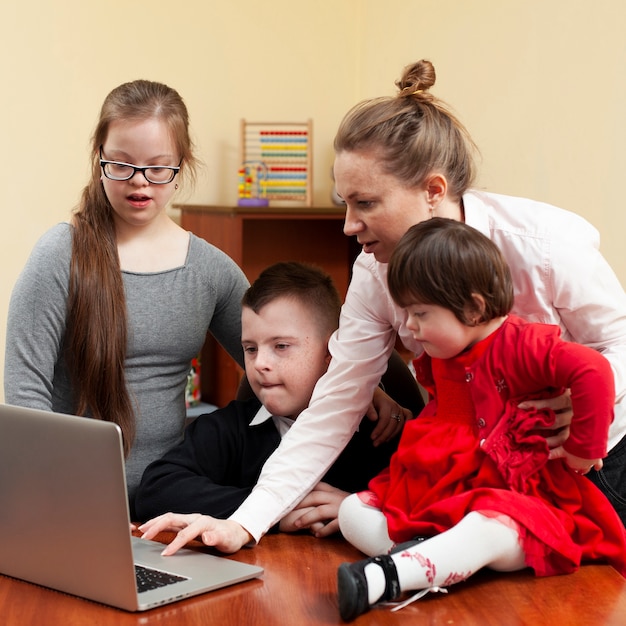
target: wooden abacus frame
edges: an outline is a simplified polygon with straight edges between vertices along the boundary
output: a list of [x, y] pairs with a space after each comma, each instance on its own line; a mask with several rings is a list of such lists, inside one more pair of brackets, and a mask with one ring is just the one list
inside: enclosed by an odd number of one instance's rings
[[252, 122], [241, 119], [241, 164], [252, 162], [263, 162], [267, 169], [267, 179], [265, 183], [265, 197], [270, 201], [301, 203], [305, 206], [312, 206], [312, 190], [313, 186], [312, 165], [312, 119], [305, 122]]

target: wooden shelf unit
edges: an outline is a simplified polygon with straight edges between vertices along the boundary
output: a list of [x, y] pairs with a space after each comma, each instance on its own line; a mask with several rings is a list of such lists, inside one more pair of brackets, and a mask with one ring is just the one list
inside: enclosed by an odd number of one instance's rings
[[[330, 273], [343, 299], [349, 283], [352, 264], [360, 248], [354, 239], [343, 235], [344, 209], [340, 207], [299, 208], [275, 207], [256, 209], [247, 207], [195, 205], [181, 204], [174, 207], [181, 210], [181, 226], [224, 251], [239, 265], [251, 283], [268, 266], [279, 261], [299, 261], [314, 264]], [[210, 335], [202, 351], [201, 383], [202, 400], [222, 407], [234, 398], [241, 377], [242, 371]]]

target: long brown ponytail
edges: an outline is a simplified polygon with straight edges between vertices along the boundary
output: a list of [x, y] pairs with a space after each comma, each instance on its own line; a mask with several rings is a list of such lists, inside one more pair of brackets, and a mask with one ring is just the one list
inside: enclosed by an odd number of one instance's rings
[[176, 91], [160, 83], [139, 80], [121, 85], [107, 96], [101, 110], [100, 118], [92, 139], [92, 174], [90, 182], [83, 191], [80, 203], [73, 216], [73, 233], [65, 343], [65, 356], [74, 388], [76, 414], [117, 423], [122, 430], [125, 456], [129, 455], [135, 436], [135, 407], [126, 385], [125, 364], [127, 345], [127, 318], [124, 285], [119, 261], [113, 211], [102, 186], [98, 152], [106, 139], [110, 123], [116, 120], [142, 120], [155, 117], [167, 122], [182, 160], [184, 173], [194, 177], [196, 161], [189, 135], [187, 109], [182, 99]]

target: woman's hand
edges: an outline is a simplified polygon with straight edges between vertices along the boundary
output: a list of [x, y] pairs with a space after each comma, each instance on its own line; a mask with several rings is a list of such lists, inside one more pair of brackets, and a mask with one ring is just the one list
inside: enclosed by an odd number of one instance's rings
[[214, 547], [219, 550], [226, 553], [234, 553], [254, 539], [240, 524], [230, 520], [222, 520], [199, 514], [180, 514], [168, 513], [150, 520], [138, 527], [143, 539], [152, 539], [159, 533], [165, 531], [177, 532], [175, 539], [160, 553], [164, 556], [172, 555], [188, 543], [199, 538], [205, 545]]
[[294, 532], [308, 528], [314, 536], [319, 538], [329, 536], [339, 531], [338, 514], [340, 503], [350, 494], [321, 481], [298, 505], [298, 506], [282, 519], [279, 526], [281, 532]]
[[559, 396], [547, 399], [540, 399], [523, 402], [518, 405], [520, 409], [543, 408], [548, 408], [553, 410], [555, 414], [555, 421], [551, 428], [554, 434], [545, 438], [550, 450], [550, 459], [563, 457], [565, 452], [562, 446], [569, 436], [571, 423], [573, 415], [571, 401], [570, 391], [568, 388], [564, 393]]
[[377, 446], [391, 439], [401, 431], [406, 420], [412, 419], [412, 415], [410, 410], [402, 407], [380, 388], [380, 387], [376, 387], [374, 392], [372, 401], [366, 415], [371, 421], [378, 421], [372, 433], [373, 446]]

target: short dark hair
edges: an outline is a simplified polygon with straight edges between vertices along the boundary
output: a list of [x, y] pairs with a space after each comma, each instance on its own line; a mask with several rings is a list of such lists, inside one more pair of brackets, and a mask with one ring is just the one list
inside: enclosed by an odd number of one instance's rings
[[305, 305], [319, 324], [323, 333], [329, 335], [338, 328], [341, 305], [341, 299], [331, 277], [325, 272], [317, 267], [299, 262], [290, 261], [277, 263], [266, 268], [243, 295], [242, 305], [251, 309], [257, 314], [264, 306], [281, 297], [287, 297], [296, 300]]
[[477, 230], [461, 222], [452, 219], [435, 217], [412, 226], [400, 240], [390, 258], [388, 269], [388, 283], [391, 296], [397, 304], [404, 307], [415, 303], [439, 305], [451, 311], [462, 323], [472, 325], [466, 316], [467, 310], [476, 310], [472, 294], [479, 294], [486, 303], [480, 321], [484, 322], [507, 314], [512, 309], [514, 294], [510, 270], [501, 252], [492, 241]]

